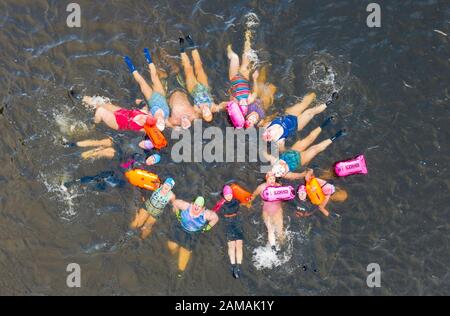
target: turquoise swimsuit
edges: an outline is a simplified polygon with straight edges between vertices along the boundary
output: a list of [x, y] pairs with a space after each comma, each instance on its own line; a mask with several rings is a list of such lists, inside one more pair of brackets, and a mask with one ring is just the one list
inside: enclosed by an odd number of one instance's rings
[[301, 166], [301, 153], [297, 151], [293, 150], [289, 150], [281, 154], [279, 159], [285, 161], [289, 168], [289, 171], [293, 172]]

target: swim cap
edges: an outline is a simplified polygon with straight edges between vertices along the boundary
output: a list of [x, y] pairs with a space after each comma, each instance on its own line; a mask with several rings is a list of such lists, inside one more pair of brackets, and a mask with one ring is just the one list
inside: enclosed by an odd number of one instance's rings
[[156, 164], [160, 162], [161, 160], [161, 156], [158, 154], [154, 154], [151, 156], [153, 156], [155, 161], [154, 164]]
[[203, 207], [205, 205], [205, 201], [203, 197], [201, 196], [199, 196], [195, 199], [194, 204], [195, 204], [201, 207]]
[[164, 131], [165, 127], [165, 123], [164, 119], [158, 119], [156, 125], [156, 126], [160, 131]]
[[224, 196], [232, 194], [231, 195], [233, 194], [232, 188], [230, 186], [226, 185], [225, 185], [223, 189], [223, 194]]
[[173, 178], [167, 178], [164, 183], [164, 184], [168, 184], [171, 188], [173, 188], [175, 184], [175, 182]]
[[272, 168], [272, 171], [275, 177], [281, 177], [286, 174], [289, 170], [286, 170], [286, 168], [278, 162], [279, 163], [275, 164]]
[[262, 106], [262, 102], [258, 99], [256, 100], [248, 106], [248, 113], [250, 114], [253, 112], [257, 113], [259, 115], [259, 119], [263, 119], [265, 116], [265, 112]]
[[154, 146], [151, 140], [149, 139], [145, 139], [143, 145], [144, 143], [144, 147], [146, 150], [150, 150], [154, 148]]

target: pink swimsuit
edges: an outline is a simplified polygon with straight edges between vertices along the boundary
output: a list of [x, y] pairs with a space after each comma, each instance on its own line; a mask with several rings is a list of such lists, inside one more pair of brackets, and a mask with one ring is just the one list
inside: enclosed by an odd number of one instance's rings
[[[263, 199], [263, 212], [264, 212], [269, 215], [273, 215], [282, 209], [282, 202], [280, 201], [276, 201], [272, 202], [264, 201], [262, 194], [261, 192], [261, 199]], [[266, 187], [268, 186], [267, 184]]]

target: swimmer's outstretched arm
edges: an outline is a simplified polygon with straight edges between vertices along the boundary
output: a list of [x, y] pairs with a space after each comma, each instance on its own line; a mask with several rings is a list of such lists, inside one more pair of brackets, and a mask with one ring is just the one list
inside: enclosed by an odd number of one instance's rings
[[252, 74], [253, 82], [252, 93], [249, 95], [248, 100], [248, 104], [250, 104], [254, 102], [257, 98], [259, 91], [257, 80], [259, 76], [259, 71], [257, 70]]
[[250, 200], [249, 203], [251, 203], [260, 195], [264, 188], [265, 184], [262, 184], [258, 186], [254, 192], [253, 192]]
[[263, 153], [264, 158], [268, 161], [269, 161], [271, 165], [274, 165], [278, 159], [272, 155], [271, 155], [266, 151], [268, 150], [264, 150]]
[[329, 212], [326, 208], [327, 203], [328, 204], [330, 197], [330, 195], [326, 195], [325, 198], [325, 199], [318, 207], [319, 209], [323, 214], [324, 215], [328, 217], [329, 216]]
[[175, 193], [172, 192], [171, 199], [170, 197], [169, 202], [173, 204], [176, 200], [176, 196]]
[[219, 219], [218, 215], [215, 212], [208, 210], [206, 211], [205, 212], [205, 218], [208, 222], [208, 224], [211, 228], [216, 225], [219, 220]]
[[286, 139], [281, 139], [276, 142], [276, 143], [280, 152], [282, 152], [286, 151], [285, 140]]
[[296, 173], [290, 172], [283, 177], [286, 179], [291, 180], [295, 180], [304, 179], [305, 175], [306, 175], [306, 171], [301, 173]]
[[[145, 101], [145, 104], [141, 109], [142, 112], [149, 113], [149, 109], [147, 104]], [[141, 99], [136, 99], [135, 101], [136, 105], [139, 105], [145, 100]]]
[[167, 119], [165, 123], [166, 125], [166, 127], [171, 128], [175, 128], [176, 126], [171, 123], [170, 120], [171, 119]]
[[211, 111], [214, 113], [221, 112], [219, 111], [224, 111], [226, 108], [226, 106], [228, 102], [224, 101], [225, 102], [221, 102], [219, 105], [215, 104], [211, 107]]
[[184, 210], [189, 208], [189, 203], [182, 200], [178, 200], [176, 199], [172, 202], [173, 208], [173, 212], [176, 213], [180, 210]]

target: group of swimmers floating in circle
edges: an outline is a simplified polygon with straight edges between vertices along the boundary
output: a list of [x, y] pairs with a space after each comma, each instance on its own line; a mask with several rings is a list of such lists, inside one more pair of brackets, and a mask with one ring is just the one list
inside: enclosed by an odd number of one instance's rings
[[[171, 204], [177, 219], [169, 232], [168, 248], [173, 255], [178, 255], [178, 268], [180, 276], [186, 268], [199, 232], [207, 232], [219, 222], [219, 214], [225, 223], [232, 274], [236, 278], [240, 278], [243, 255], [243, 232], [240, 211], [241, 204], [249, 207], [255, 198], [262, 197], [262, 215], [268, 231], [268, 241], [274, 252], [284, 241], [282, 202], [294, 198], [270, 199], [268, 195], [286, 192], [276, 192], [277, 188], [289, 190], [288, 195], [298, 195], [301, 200], [309, 198], [326, 217], [330, 214], [326, 207], [329, 201], [346, 201], [347, 193], [323, 179], [315, 178], [312, 168], [297, 173], [346, 132], [341, 130], [331, 137], [313, 145], [323, 130], [333, 121], [333, 117], [329, 117], [306, 137], [299, 140], [288, 150], [285, 146], [285, 140], [303, 129], [315, 116], [334, 104], [338, 96], [335, 92], [326, 103], [311, 107], [316, 97], [315, 93], [309, 93], [298, 103], [286, 109], [281, 116], [267, 116], [268, 109], [273, 104], [276, 87], [267, 82], [264, 68], [256, 69], [250, 58], [252, 34], [246, 30], [242, 61], [229, 44], [226, 51], [229, 61], [230, 101], [216, 103], [212, 95], [208, 77], [204, 69], [200, 54], [191, 36], [179, 39], [182, 66], [184, 70], [186, 92], [177, 89], [169, 97], [162, 82], [149, 50], [144, 48], [144, 56], [148, 64], [152, 84], [148, 83], [137, 70], [129, 56], [123, 58], [145, 99], [136, 101], [140, 109], [126, 109], [108, 102], [99, 102], [96, 97], [82, 96], [73, 89], [68, 94], [76, 101], [81, 101], [95, 110], [95, 123], [103, 123], [115, 130], [128, 130], [146, 133], [148, 137], [138, 144], [145, 152], [167, 146], [159, 133], [167, 127], [189, 129], [193, 120], [200, 119], [211, 122], [215, 113], [226, 110], [232, 116], [231, 108], [239, 109], [244, 128], [264, 127], [263, 139], [267, 142], [276, 142], [281, 153], [279, 158], [264, 153], [271, 164], [271, 170], [265, 176], [265, 182], [257, 187], [253, 193], [248, 193], [236, 184], [224, 185], [222, 192], [223, 198], [212, 210], [205, 208], [205, 199], [200, 195], [192, 202], [177, 199], [174, 192], [175, 180], [169, 177], [161, 185], [157, 176], [153, 178], [157, 183], [152, 187], [140, 186], [154, 191], [137, 212], [131, 224], [131, 228], [140, 230], [142, 239], [147, 238], [167, 205]], [[111, 140], [79, 142], [79, 147], [98, 146], [93, 151], [89, 151], [86, 155], [109, 157], [114, 155]], [[303, 190], [293, 193], [292, 187], [283, 186], [277, 179], [304, 181]], [[154, 165], [162, 159], [158, 154], [152, 154], [144, 161], [144, 165]], [[310, 216], [313, 212], [298, 211], [298, 217]], [[187, 51], [191, 51], [193, 65], [190, 60]], [[137, 172], [147, 172], [141, 169]]]

